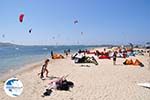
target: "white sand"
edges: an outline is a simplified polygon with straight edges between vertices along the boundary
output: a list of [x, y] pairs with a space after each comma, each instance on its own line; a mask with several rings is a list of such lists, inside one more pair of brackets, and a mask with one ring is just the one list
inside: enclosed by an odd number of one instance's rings
[[139, 56], [135, 57], [137, 58], [144, 63], [145, 67], [138, 67], [127, 65], [126, 66], [122, 64], [125, 59], [121, 58], [117, 58], [117, 65], [114, 66], [112, 63], [112, 60], [108, 60], [106, 59], [100, 60], [98, 59], [99, 64], [100, 65], [96, 66], [92, 64], [87, 64], [91, 66], [89, 67], [80, 67], [80, 64], [74, 64], [74, 62], [68, 56], [66, 59], [56, 60], [50, 60], [49, 67], [48, 65], [49, 72], [49, 76], [61, 76], [69, 74], [70, 75], [66, 78], [70, 81], [73, 81], [75, 85], [71, 90], [72, 91], [61, 91], [53, 90], [51, 96], [49, 96], [42, 98], [41, 95], [45, 90], [45, 85], [46, 87], [49, 81], [48, 79], [44, 81], [39, 78], [37, 74], [40, 70], [41, 69], [41, 65], [36, 66], [35, 68], [31, 68], [30, 70], [27, 70], [16, 75], [16, 77], [20, 79], [23, 82], [24, 88], [22, 95], [19, 96], [14, 98], [10, 97], [6, 95], [3, 89], [3, 83], [0, 83], [0, 100], [150, 100], [150, 89], [144, 88], [137, 85], [137, 83], [146, 82], [150, 82], [150, 66], [149, 62], [150, 58], [146, 55], [147, 56]]

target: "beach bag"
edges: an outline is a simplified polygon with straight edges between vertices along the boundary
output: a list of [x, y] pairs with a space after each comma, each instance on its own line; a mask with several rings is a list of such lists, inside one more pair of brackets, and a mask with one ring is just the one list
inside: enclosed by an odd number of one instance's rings
[[74, 83], [70, 81], [67, 81], [68, 86], [72, 88], [74, 87]]
[[50, 96], [50, 95], [52, 91], [51, 89], [46, 89], [46, 92], [43, 93], [44, 96]]
[[69, 86], [65, 80], [62, 82], [62, 83], [57, 85], [57, 89], [60, 90], [65, 90], [65, 91], [69, 90]]

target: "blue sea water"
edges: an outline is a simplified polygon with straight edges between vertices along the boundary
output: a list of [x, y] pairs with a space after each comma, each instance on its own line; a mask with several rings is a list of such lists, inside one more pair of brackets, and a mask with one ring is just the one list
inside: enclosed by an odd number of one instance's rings
[[12, 69], [15, 69], [22, 68], [24, 65], [29, 64], [43, 60], [49, 57], [50, 57], [51, 50], [55, 53], [62, 53], [65, 51], [63, 50], [70, 49], [72, 53], [73, 52], [74, 52], [80, 49], [86, 49], [96, 47], [94, 46], [0, 46], [0, 74], [6, 73], [8, 71]]

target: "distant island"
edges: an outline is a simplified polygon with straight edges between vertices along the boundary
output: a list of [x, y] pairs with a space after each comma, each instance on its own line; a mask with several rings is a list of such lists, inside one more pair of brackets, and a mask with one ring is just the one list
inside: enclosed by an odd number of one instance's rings
[[[22, 45], [18, 44], [20, 45], [8, 42], [0, 42], [0, 47], [4, 47], [13, 46], [57, 46], [55, 45]], [[94, 47], [92, 46], [97, 47], [110, 47], [108, 48], [114, 47], [118, 47], [122, 45], [112, 44], [102, 44], [100, 45], [56, 45], [59, 46], [90, 46]], [[150, 42], [146, 42], [146, 43], [142, 45], [137, 44], [133, 44], [132, 43], [133, 47], [137, 47], [135, 48], [140, 47], [144, 48], [142, 47], [149, 48], [150, 48]], [[131, 43], [125, 45], [123, 45], [127, 47], [131, 46]]]
[[[0, 42], [0, 46], [3, 47], [7, 46], [5, 47], [10, 46], [56, 46], [54, 45], [21, 45], [15, 44], [8, 42]], [[79, 45], [82, 46], [88, 46], [101, 47], [107, 47], [118, 46], [120, 45], [116, 45], [104, 44], [106, 45], [102, 44], [104, 45]], [[57, 45], [60, 46], [74, 46], [72, 45]], [[73, 45], [76, 46], [80, 46], [78, 45]]]
[[3, 43], [5, 42], [0, 42], [0, 46], [16, 46], [16, 44], [11, 43], [7, 42]]

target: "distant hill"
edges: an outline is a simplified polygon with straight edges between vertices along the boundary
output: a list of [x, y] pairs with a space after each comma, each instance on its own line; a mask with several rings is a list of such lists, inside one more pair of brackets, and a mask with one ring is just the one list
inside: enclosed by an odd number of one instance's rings
[[3, 43], [5, 42], [0, 42], [0, 46], [16, 46], [16, 44], [8, 43], [9, 42]]

